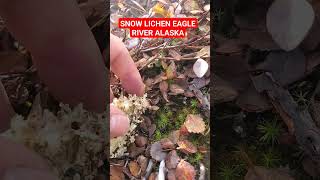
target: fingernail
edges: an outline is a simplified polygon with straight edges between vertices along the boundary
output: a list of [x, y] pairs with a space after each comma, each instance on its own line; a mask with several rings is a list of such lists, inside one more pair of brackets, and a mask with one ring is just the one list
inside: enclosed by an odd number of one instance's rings
[[110, 133], [111, 137], [115, 137], [123, 135], [128, 131], [129, 127], [129, 121], [128, 117], [123, 115], [117, 114], [112, 114], [110, 120]]
[[3, 178], [3, 180], [33, 180], [37, 179], [50, 180], [58, 180], [58, 178], [54, 176], [54, 175], [47, 171], [31, 169], [27, 168], [12, 168], [14, 169], [9, 169], [5, 171]]

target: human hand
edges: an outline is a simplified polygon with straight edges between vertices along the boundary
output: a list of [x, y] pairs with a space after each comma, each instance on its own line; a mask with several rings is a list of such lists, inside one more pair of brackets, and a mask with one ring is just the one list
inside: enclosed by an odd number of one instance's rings
[[[144, 85], [138, 70], [137, 69], [125, 46], [119, 38], [111, 34], [110, 35], [110, 67], [112, 72], [119, 77], [120, 81], [121, 79], [122, 86], [128, 93], [135, 94], [141, 96], [144, 92]], [[122, 135], [128, 130], [129, 126], [129, 120], [125, 114], [114, 106], [110, 105], [110, 137], [114, 137]], [[110, 89], [110, 99], [114, 98], [113, 97], [112, 91]]]

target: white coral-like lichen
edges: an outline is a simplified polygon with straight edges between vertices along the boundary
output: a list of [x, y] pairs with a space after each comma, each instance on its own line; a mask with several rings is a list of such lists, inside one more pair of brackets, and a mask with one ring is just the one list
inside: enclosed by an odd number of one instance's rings
[[[53, 171], [60, 179], [74, 179], [80, 176], [83, 180], [93, 180], [97, 174], [98, 166], [106, 146], [105, 141], [107, 137], [107, 113], [97, 115], [99, 114], [89, 112], [83, 109], [82, 104], [72, 109], [65, 105], [61, 105], [61, 109], [56, 115], [47, 110], [42, 110], [39, 103], [35, 102], [30, 114], [26, 120], [22, 116], [16, 115], [11, 121], [11, 129], [0, 135], [22, 144], [40, 154], [43, 158], [47, 160]], [[74, 172], [71, 178], [67, 176], [68, 172]]]
[[120, 109], [127, 114], [130, 120], [130, 126], [128, 131], [125, 135], [111, 139], [110, 142], [110, 157], [112, 158], [116, 158], [122, 156], [126, 153], [127, 149], [127, 145], [133, 142], [134, 142], [135, 138], [136, 135], [135, 130], [138, 125], [142, 120], [142, 119], [141, 115], [150, 107], [149, 103], [146, 98], [146, 93], [143, 97], [139, 97], [135, 95], [130, 95], [126, 97], [122, 95], [118, 98], [114, 98], [112, 104]]
[[[16, 115], [11, 121], [11, 128], [0, 135], [19, 143], [21, 143], [33, 150], [47, 160], [54, 173], [61, 179], [66, 180], [73, 180], [77, 179], [88, 180], [93, 180], [97, 175], [99, 166], [103, 157], [109, 148], [106, 143], [107, 138], [109, 138], [107, 122], [110, 116], [105, 112], [101, 114], [93, 113], [87, 111], [83, 109], [82, 104], [72, 109], [67, 105], [60, 104], [61, 109], [56, 115], [48, 110], [43, 110], [40, 105], [40, 97], [38, 94], [29, 115], [26, 120], [21, 115]], [[110, 157], [118, 157], [122, 155], [126, 152], [126, 147], [129, 143], [134, 141], [135, 129], [141, 121], [141, 116], [149, 105], [146, 96], [140, 97], [130, 95], [129, 97], [122, 96], [118, 99], [114, 99], [113, 104], [126, 113], [131, 121], [130, 125], [130, 129], [126, 135], [111, 140]]]

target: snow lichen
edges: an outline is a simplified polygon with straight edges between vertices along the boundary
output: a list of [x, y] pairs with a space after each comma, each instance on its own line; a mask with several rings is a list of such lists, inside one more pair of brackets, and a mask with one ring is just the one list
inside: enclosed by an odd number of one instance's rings
[[150, 106], [150, 105], [146, 98], [147, 96], [146, 93], [143, 97], [139, 97], [135, 95], [130, 95], [127, 97], [122, 95], [118, 98], [114, 98], [112, 105], [120, 109], [127, 114], [127, 115], [130, 120], [130, 126], [128, 132], [124, 135], [119, 137], [113, 138], [110, 141], [110, 157], [113, 158], [122, 157], [120, 156], [126, 155], [125, 154], [127, 150], [127, 145], [134, 142], [135, 138], [136, 135], [135, 130], [139, 123], [143, 120], [141, 116]]
[[[108, 119], [107, 113], [99, 114], [89, 112], [83, 109], [82, 105], [78, 105], [77, 107], [71, 109], [69, 106], [61, 104], [61, 109], [56, 115], [47, 110], [43, 110], [40, 105], [40, 96], [37, 96], [29, 116], [25, 120], [20, 114], [11, 119], [11, 129], [0, 135], [19, 143], [21, 143], [33, 150], [46, 159], [53, 172], [62, 180], [72, 180], [80, 176], [80, 179], [89, 180], [93, 180], [98, 173], [98, 166], [104, 151], [106, 148], [107, 128], [106, 123]], [[73, 172], [70, 176], [69, 172]]]

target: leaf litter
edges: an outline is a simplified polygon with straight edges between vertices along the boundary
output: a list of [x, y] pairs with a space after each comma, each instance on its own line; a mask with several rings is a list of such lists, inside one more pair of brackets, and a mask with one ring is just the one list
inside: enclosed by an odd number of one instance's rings
[[[248, 179], [308, 179], [309, 177], [318, 178], [320, 174], [317, 170], [319, 162], [319, 132], [318, 107], [319, 80], [318, 76], [320, 59], [319, 58], [319, 2], [303, 0], [299, 1], [293, 0], [270, 0], [266, 1], [253, 0], [249, 1], [229, 1], [216, 3], [215, 10], [214, 50], [216, 54], [213, 64], [214, 82], [213, 92], [215, 115], [217, 129], [213, 129], [215, 136], [215, 159], [215, 178]], [[241, 145], [248, 145], [247, 150], [241, 156], [239, 161], [239, 156], [227, 151]], [[259, 137], [263, 136], [256, 127], [263, 127], [266, 133], [263, 137], [275, 138], [279, 140], [274, 144], [263, 142]], [[269, 125], [274, 121], [280, 123], [280, 127]], [[273, 149], [272, 153], [265, 153], [266, 149]], [[242, 166], [243, 162], [247, 165], [250, 160], [251, 165]], [[278, 132], [283, 135], [275, 137]], [[300, 161], [305, 158], [309, 161]], [[230, 126], [235, 127], [229, 131]], [[289, 149], [284, 151], [284, 147]]]

